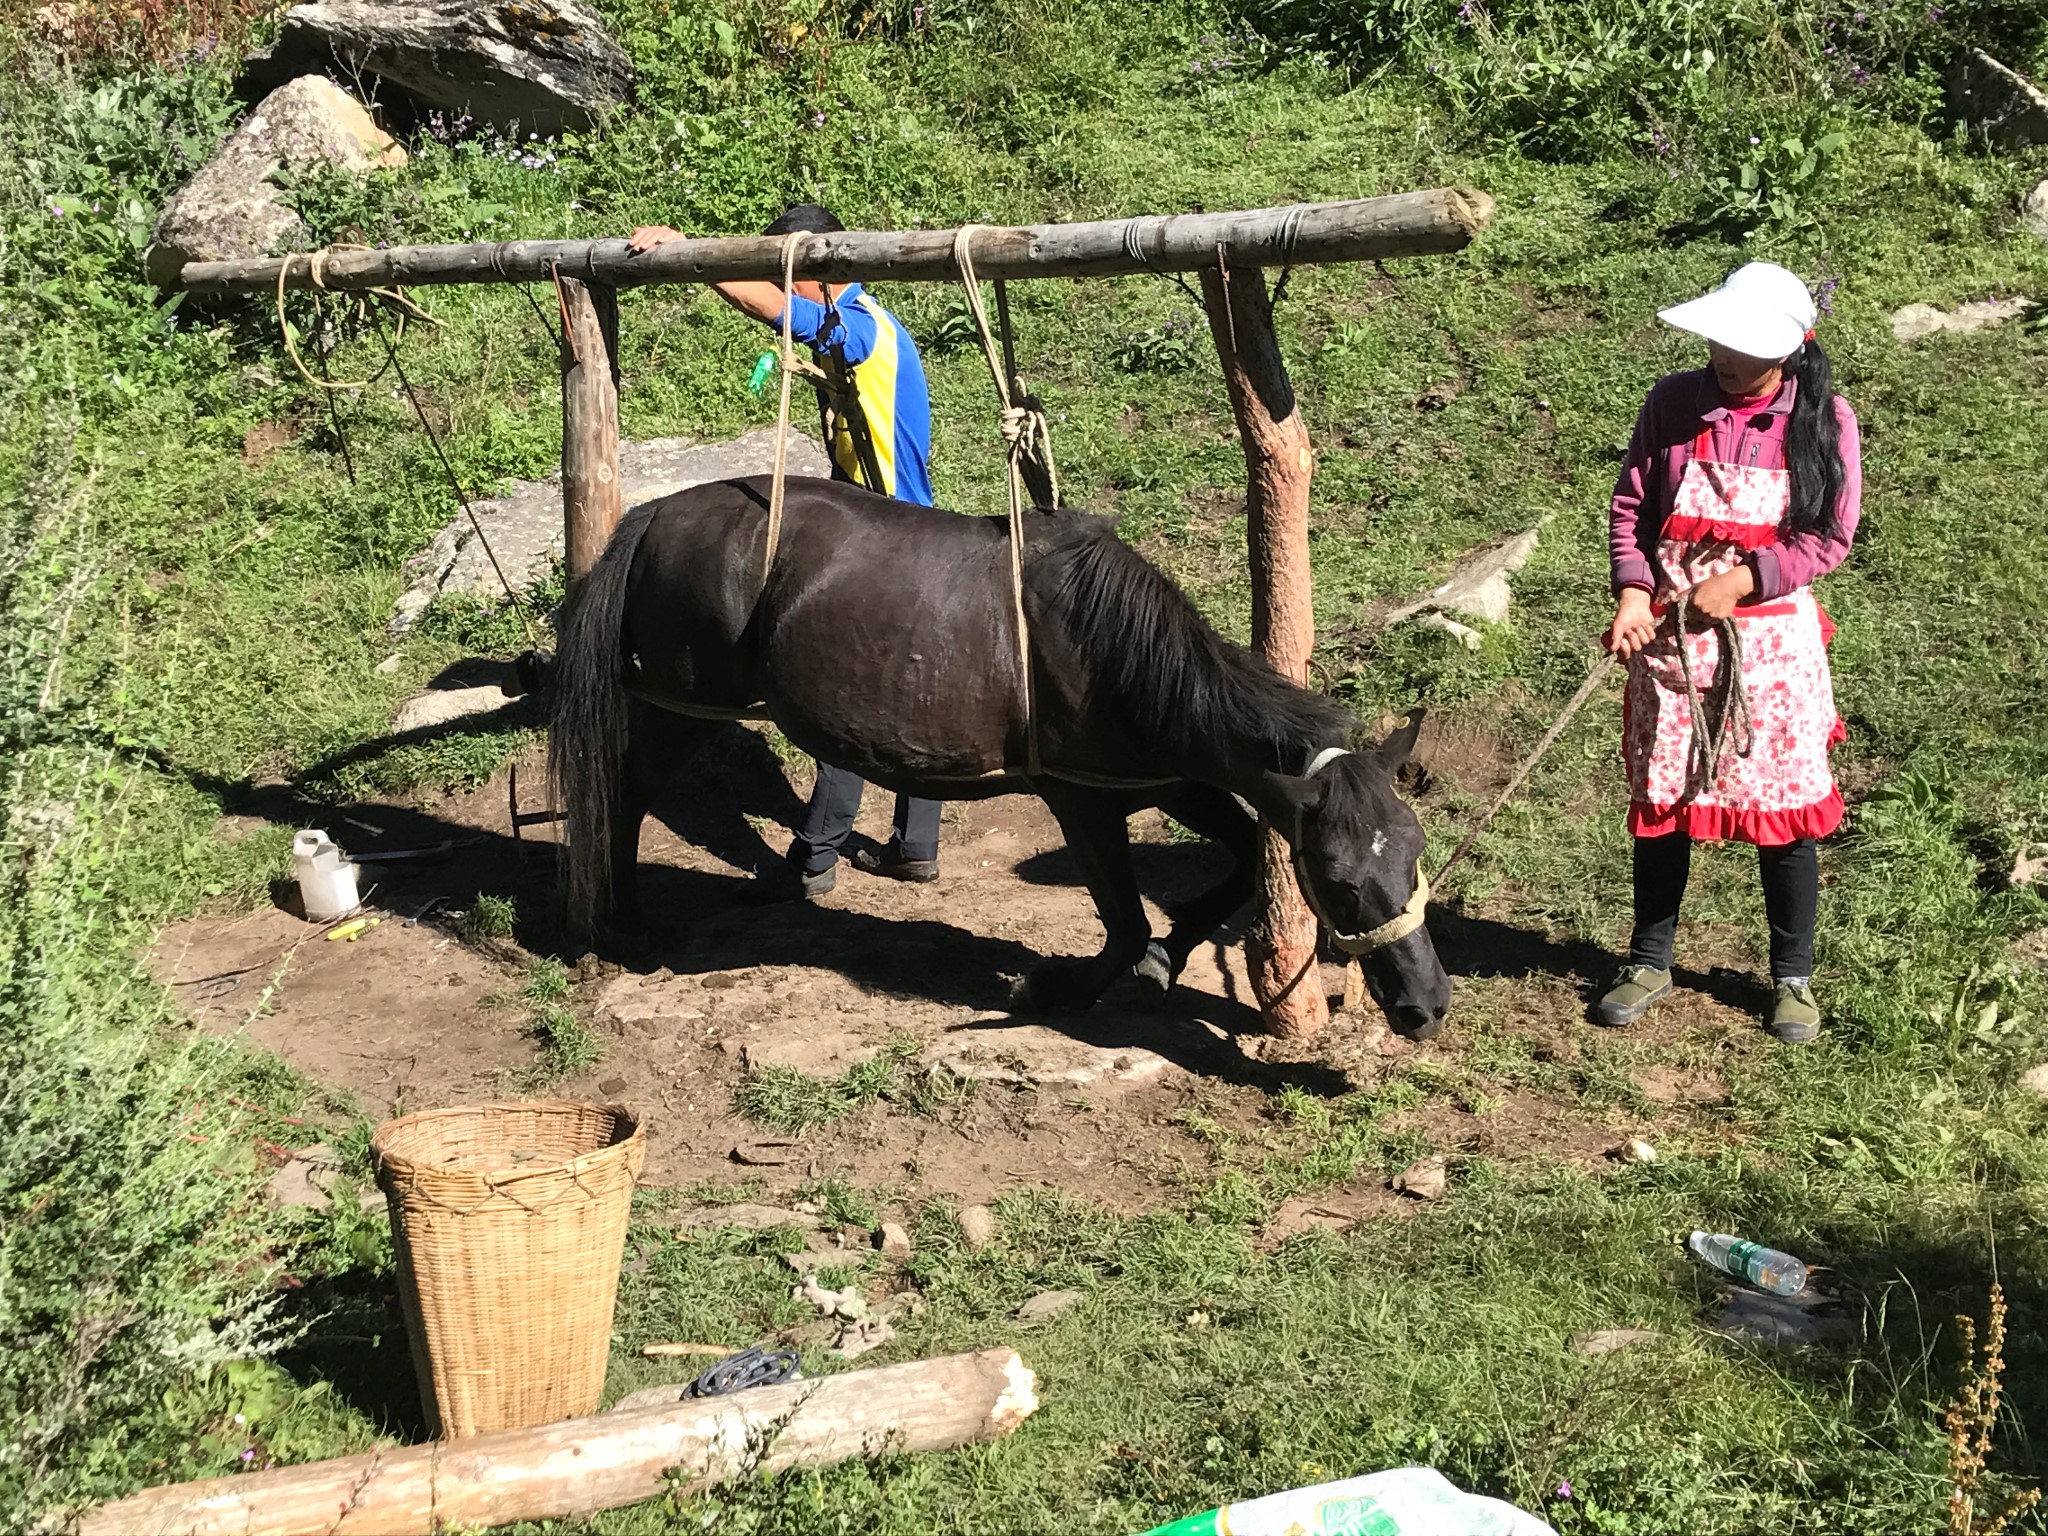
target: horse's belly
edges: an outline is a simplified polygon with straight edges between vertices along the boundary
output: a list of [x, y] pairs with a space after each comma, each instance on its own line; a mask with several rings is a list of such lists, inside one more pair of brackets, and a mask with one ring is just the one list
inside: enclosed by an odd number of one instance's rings
[[975, 778], [1004, 769], [1018, 728], [1013, 664], [992, 663], [986, 637], [961, 634], [959, 626], [937, 623], [890, 625], [864, 615], [843, 623], [780, 626], [769, 655], [768, 700], [779, 726], [801, 749], [880, 784], [939, 778]]

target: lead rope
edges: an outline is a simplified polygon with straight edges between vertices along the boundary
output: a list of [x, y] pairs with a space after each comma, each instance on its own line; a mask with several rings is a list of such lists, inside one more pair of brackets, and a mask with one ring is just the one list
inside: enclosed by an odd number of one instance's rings
[[1060, 499], [1050, 440], [1050, 428], [1041, 403], [1003, 363], [1013, 352], [1006, 299], [1000, 279], [997, 285], [1003, 336], [1001, 353], [993, 336], [972, 257], [972, 239], [981, 227], [969, 224], [955, 231], [953, 254], [1000, 404], [999, 427], [1007, 447], [1010, 569], [1014, 620], [1024, 704], [1028, 777], [1039, 777], [1041, 768], [1030, 638], [1023, 579], [1025, 500], [1023, 466], [1027, 456], [1044, 470], [1054, 506]]
[[1684, 799], [1689, 800], [1712, 788], [1727, 750], [1732, 747], [1737, 757], [1747, 759], [1754, 746], [1753, 720], [1742, 676], [1742, 647], [1739, 629], [1732, 616], [1714, 621], [1712, 627], [1721, 636], [1723, 655], [1717, 678], [1720, 697], [1718, 715], [1710, 711], [1711, 695], [1703, 699], [1684, 643], [1691, 596], [1689, 590], [1678, 594], [1676, 604], [1678, 657], [1685, 679], [1690, 725]]

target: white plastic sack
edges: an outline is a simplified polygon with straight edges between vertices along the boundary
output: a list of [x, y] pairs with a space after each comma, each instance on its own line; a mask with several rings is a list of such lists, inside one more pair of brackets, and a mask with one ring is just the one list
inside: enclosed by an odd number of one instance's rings
[[1550, 1525], [1504, 1502], [1460, 1491], [1433, 1468], [1405, 1467], [1333, 1483], [1283, 1492], [1239, 1503], [1162, 1527], [1153, 1536], [1300, 1536], [1557, 1536]]

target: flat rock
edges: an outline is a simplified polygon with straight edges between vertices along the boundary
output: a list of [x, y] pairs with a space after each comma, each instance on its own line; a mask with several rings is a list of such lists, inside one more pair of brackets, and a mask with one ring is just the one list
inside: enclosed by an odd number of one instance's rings
[[1854, 1320], [1841, 1314], [1836, 1300], [1810, 1285], [1797, 1295], [1788, 1297], [1746, 1288], [1729, 1289], [1708, 1325], [1711, 1331], [1725, 1335], [1751, 1338], [1781, 1347], [1794, 1348], [1856, 1337], [1858, 1330]]
[[1015, 1320], [1021, 1325], [1029, 1327], [1043, 1325], [1074, 1309], [1086, 1299], [1084, 1292], [1068, 1289], [1042, 1292], [1030, 1298], [1021, 1305], [1015, 1314]]
[[1066, 1087], [1135, 1087], [1154, 1081], [1174, 1067], [1163, 1056], [1137, 1046], [1096, 1046], [1039, 1025], [1015, 1025], [973, 1029], [929, 1053], [925, 1060], [963, 1079], [1015, 1086]]
[[1949, 311], [1925, 302], [1909, 304], [1894, 312], [1890, 318], [1891, 328], [1896, 340], [1909, 344], [1941, 333], [1969, 333], [1997, 326], [2025, 317], [2037, 307], [2037, 301], [2022, 295], [2000, 299], [1968, 301]]
[[2048, 95], [2028, 79], [1980, 49], [1971, 49], [1958, 59], [1946, 78], [1949, 111], [1992, 145], [2000, 149], [2023, 150], [2048, 143]]
[[[563, 522], [562, 490], [558, 474], [542, 481], [517, 481], [502, 495], [472, 502], [485, 537], [480, 542], [466, 515], [457, 514], [404, 569], [408, 585], [397, 601], [390, 631], [403, 633], [441, 592], [463, 592], [497, 600], [504, 592], [484, 546], [486, 541], [514, 588], [522, 592], [545, 577], [562, 556]], [[772, 472], [775, 432], [765, 428], [725, 443], [699, 444], [683, 437], [620, 443], [621, 503], [629, 508], [702, 483]], [[786, 470], [788, 474], [828, 477], [832, 467], [821, 445], [809, 435], [792, 431]]]
[[267, 1196], [273, 1205], [283, 1208], [303, 1208], [326, 1210], [331, 1206], [333, 1187], [344, 1178], [338, 1159], [329, 1144], [317, 1143], [296, 1151], [274, 1172], [267, 1188]]
[[2030, 885], [2048, 875], [2048, 843], [2030, 843], [2023, 846], [2016, 855], [2009, 876], [2010, 883], [2016, 886]]
[[490, 714], [514, 703], [518, 697], [495, 683], [481, 686], [429, 690], [402, 703], [394, 713], [392, 727], [395, 734], [449, 724], [462, 719]]
[[828, 1030], [814, 1033], [788, 1033], [744, 1042], [740, 1055], [747, 1070], [756, 1072], [779, 1067], [822, 1078], [835, 1077], [879, 1054], [879, 1049], [857, 1032]]
[[[1539, 532], [1533, 527], [1495, 545], [1461, 557], [1446, 580], [1419, 597], [1390, 611], [1385, 621], [1390, 625], [1428, 612], [1461, 614], [1495, 624], [1507, 619], [1513, 598], [1507, 576], [1524, 565], [1538, 544]], [[1441, 626], [1470, 636], [1474, 632], [1448, 621]]]
[[970, 1252], [984, 1251], [998, 1241], [999, 1229], [996, 1216], [990, 1208], [980, 1205], [969, 1205], [960, 1210], [958, 1222], [964, 1243]]
[[2032, 233], [2048, 241], [2048, 179], [2044, 179], [2034, 187], [2022, 202], [2020, 216], [2022, 225]]
[[1432, 1201], [1442, 1197], [1447, 1187], [1446, 1161], [1438, 1155], [1419, 1160], [1394, 1176], [1390, 1186], [1395, 1190], [1418, 1200]]
[[874, 1246], [886, 1259], [901, 1260], [909, 1258], [913, 1252], [913, 1243], [907, 1229], [898, 1222], [882, 1222], [873, 1235]]
[[1573, 1352], [1589, 1356], [1605, 1355], [1638, 1345], [1656, 1342], [1664, 1336], [1657, 1330], [1636, 1328], [1623, 1328], [1586, 1331], [1574, 1335], [1569, 1342]]
[[318, 0], [289, 9], [276, 42], [246, 63], [244, 80], [257, 89], [307, 71], [333, 71], [346, 77], [372, 76], [427, 108], [468, 114], [483, 123], [549, 135], [590, 126], [609, 109], [626, 101], [634, 81], [630, 61], [593, 8], [579, 0]]
[[304, 245], [310, 234], [299, 215], [282, 200], [278, 175], [331, 164], [355, 172], [405, 163], [406, 153], [373, 122], [362, 104], [331, 80], [311, 74], [288, 79], [263, 98], [208, 162], [168, 199], [156, 223], [144, 259], [146, 274], [161, 287], [174, 287], [185, 263], [262, 256]]
[[690, 1004], [686, 999], [699, 990], [695, 984], [678, 978], [664, 971], [652, 976], [628, 974], [612, 979], [599, 994], [595, 1010], [599, 1017], [615, 1022], [625, 1033], [650, 1036], [705, 1018], [703, 1010]]
[[766, 1230], [786, 1226], [809, 1230], [820, 1225], [818, 1217], [789, 1209], [748, 1202], [696, 1206], [676, 1212], [659, 1213], [649, 1218], [650, 1222], [686, 1231], [699, 1231], [729, 1228], [744, 1230]]

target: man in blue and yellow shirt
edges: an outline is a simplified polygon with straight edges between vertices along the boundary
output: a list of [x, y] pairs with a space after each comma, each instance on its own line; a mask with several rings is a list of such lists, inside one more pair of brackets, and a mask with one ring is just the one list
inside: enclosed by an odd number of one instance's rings
[[[833, 411], [821, 392], [820, 403], [834, 467], [833, 476], [921, 506], [934, 504], [930, 478], [931, 426], [928, 390], [919, 354], [906, 328], [857, 284], [835, 285], [799, 280], [789, 301], [792, 339], [809, 346], [821, 367], [851, 378], [858, 411]], [[833, 889], [840, 850], [854, 824], [865, 786], [856, 774], [821, 763], [805, 820], [791, 845], [788, 858], [798, 892], [807, 899]], [[937, 878], [941, 803], [898, 795], [891, 843], [880, 857], [861, 849], [855, 863], [869, 872], [923, 883]], [[712, 286], [738, 310], [779, 330], [783, 319], [784, 290], [773, 281], [734, 281]], [[813, 203], [793, 206], [766, 228], [764, 235], [838, 232], [845, 227], [827, 210]], [[665, 225], [636, 228], [629, 243], [636, 252], [683, 236]]]

